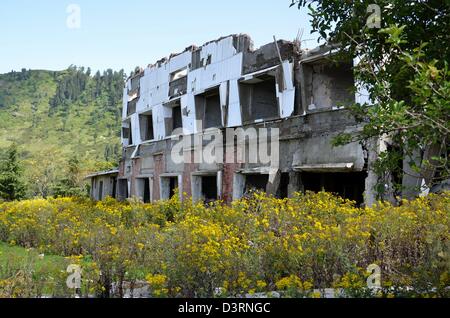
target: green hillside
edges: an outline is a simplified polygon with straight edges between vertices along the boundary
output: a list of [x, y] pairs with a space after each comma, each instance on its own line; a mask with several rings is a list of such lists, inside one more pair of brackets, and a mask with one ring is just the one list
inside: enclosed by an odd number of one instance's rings
[[117, 164], [117, 160], [120, 154], [120, 123], [124, 73], [108, 70], [102, 73], [91, 74], [91, 70], [72, 66], [66, 70], [55, 72], [51, 71], [35, 70], [9, 73], [0, 75], [0, 152], [13, 143], [18, 145], [24, 169], [24, 176], [29, 196], [39, 195], [44, 196], [51, 195], [53, 186], [60, 180], [66, 177], [69, 167], [68, 162], [76, 158], [79, 162], [79, 181], [87, 172], [110, 167]]

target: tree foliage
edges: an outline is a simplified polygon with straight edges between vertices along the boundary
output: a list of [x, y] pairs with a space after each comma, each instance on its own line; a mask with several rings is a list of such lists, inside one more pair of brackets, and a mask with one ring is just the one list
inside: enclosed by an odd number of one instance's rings
[[81, 185], [82, 177], [81, 173], [80, 162], [76, 155], [69, 159], [67, 163], [66, 174], [61, 180], [59, 180], [52, 190], [54, 196], [61, 197], [78, 197], [82, 196], [86, 193]]
[[[127, 289], [139, 286], [146, 280], [152, 297], [235, 297], [262, 292], [269, 296], [274, 292], [284, 297], [321, 297], [313, 289], [335, 288], [339, 297], [449, 297], [450, 269], [450, 194], [434, 195], [405, 202], [397, 208], [386, 202], [370, 208], [358, 208], [351, 202], [323, 192], [316, 194], [310, 192], [288, 199], [276, 199], [263, 193], [255, 193], [230, 205], [194, 203], [187, 198], [182, 202], [177, 193], [169, 200], [145, 204], [133, 200], [122, 202], [109, 198], [100, 202], [79, 198], [37, 199], [11, 203], [0, 203], [0, 241], [36, 249], [41, 253], [66, 256], [71, 263], [82, 266], [82, 293], [84, 297], [125, 297]], [[66, 286], [67, 275], [57, 268], [44, 275], [35, 272], [24, 297], [40, 297], [39, 290], [55, 297], [73, 296], [74, 291], [58, 289], [59, 284]], [[8, 262], [0, 262], [0, 295], [9, 289], [2, 287], [16, 277], [17, 267], [7, 276]], [[367, 280], [375, 263], [382, 271], [381, 289], [368, 289]]]
[[385, 0], [375, 1], [380, 9], [380, 28], [374, 27], [369, 23], [373, 17], [372, 0], [352, 1], [329, 0], [325, 1], [311, 0], [293, 0], [290, 6], [309, 7], [313, 32], [318, 32], [322, 40], [331, 43], [340, 43], [338, 58], [356, 58], [360, 61], [355, 68], [355, 74], [360, 86], [366, 88], [370, 96], [371, 103], [353, 105], [351, 109], [357, 118], [366, 124], [363, 132], [357, 135], [343, 135], [337, 141], [338, 145], [353, 140], [368, 140], [374, 137], [383, 137], [388, 143], [389, 151], [381, 154], [377, 166], [380, 175], [393, 175], [399, 166], [402, 174], [411, 174], [424, 179], [428, 188], [441, 181], [449, 178], [449, 163], [448, 159], [450, 122], [450, 93], [449, 72], [447, 63], [450, 59], [450, 47], [445, 44], [450, 43], [450, 2], [437, 0], [423, 1]]
[[27, 188], [27, 196], [40, 196], [45, 197], [64, 193], [73, 188], [67, 178], [71, 158], [76, 157], [79, 162], [80, 175], [85, 175], [94, 170], [100, 165], [116, 166], [121, 151], [120, 142], [120, 127], [122, 108], [122, 97], [125, 72], [109, 70], [94, 72], [89, 68], [71, 66], [64, 71], [25, 70], [0, 75], [0, 151], [13, 143], [21, 144], [21, 156]]
[[3, 199], [9, 201], [19, 200], [25, 198], [25, 186], [22, 177], [23, 170], [21, 165], [19, 161], [19, 155], [17, 147], [14, 143], [12, 146], [10, 146], [0, 160], [0, 199]]
[[[54, 96], [50, 101], [50, 113], [51, 115], [59, 111], [64, 113], [69, 105], [83, 98], [83, 102], [98, 98], [103, 95], [107, 95], [106, 111], [115, 113], [117, 106], [117, 102], [121, 100], [122, 94], [123, 81], [125, 75], [123, 70], [116, 72], [110, 69], [103, 72], [97, 71], [92, 79], [91, 76], [91, 70], [89, 67], [86, 71], [84, 67], [70, 66], [67, 70], [57, 76], [58, 85]], [[93, 80], [92, 85], [89, 85], [91, 79]], [[87, 94], [82, 94], [87, 92]]]

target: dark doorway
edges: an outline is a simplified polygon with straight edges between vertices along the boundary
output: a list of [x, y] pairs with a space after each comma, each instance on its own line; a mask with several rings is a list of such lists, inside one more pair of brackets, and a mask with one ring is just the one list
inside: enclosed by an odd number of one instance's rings
[[169, 190], [170, 196], [171, 198], [174, 194], [175, 196], [175, 191], [178, 187], [178, 177], [170, 177], [169, 180]]
[[98, 199], [101, 200], [103, 199], [103, 181], [100, 181], [99, 184], [99, 188]]
[[168, 200], [173, 197], [174, 193], [175, 195], [175, 190], [179, 187], [178, 178], [177, 176], [163, 176], [165, 177], [161, 177], [161, 194], [160, 198], [163, 200]]
[[150, 180], [148, 179], [144, 179], [144, 188], [143, 199], [144, 203], [149, 203], [151, 202], [150, 185]]
[[117, 192], [116, 194], [117, 190], [117, 179], [115, 178], [113, 178], [112, 183], [112, 197], [115, 198], [116, 198]]
[[279, 187], [277, 193], [277, 198], [283, 199], [288, 197], [288, 192], [289, 180], [289, 173], [282, 173], [281, 176]]
[[353, 172], [349, 173], [302, 173], [301, 177], [304, 188], [307, 191], [319, 192], [322, 191], [330, 192], [338, 195], [343, 198], [355, 201], [360, 204], [364, 202], [363, 194], [365, 189], [365, 180], [367, 176], [367, 172]]
[[267, 187], [267, 184], [269, 179], [269, 175], [261, 174], [249, 174], [245, 176], [245, 188], [244, 192], [247, 193], [251, 191], [261, 191], [265, 192]]
[[[133, 139], [132, 132], [131, 128], [128, 128], [124, 127], [123, 126], [122, 131], [123, 138], [128, 140], [128, 145], [133, 145]], [[131, 127], [131, 125], [129, 126]]]
[[214, 201], [218, 199], [217, 178], [216, 176], [206, 176], [202, 177], [202, 195], [206, 203]]
[[119, 179], [118, 184], [118, 199], [122, 201], [128, 198], [129, 194], [128, 193], [128, 180], [126, 179]]

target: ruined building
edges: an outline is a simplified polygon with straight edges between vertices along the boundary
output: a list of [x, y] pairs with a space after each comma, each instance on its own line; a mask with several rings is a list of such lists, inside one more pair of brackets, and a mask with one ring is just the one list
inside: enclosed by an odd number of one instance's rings
[[[121, 199], [137, 197], [146, 202], [170, 198], [175, 188], [196, 200], [221, 200], [228, 202], [241, 197], [251, 189], [260, 189], [279, 197], [287, 197], [298, 191], [330, 191], [361, 203], [373, 203], [373, 174], [368, 168], [371, 157], [370, 151], [357, 142], [338, 147], [332, 147], [332, 139], [340, 133], [354, 131], [360, 128], [345, 107], [356, 100], [354, 89], [353, 62], [336, 64], [330, 57], [330, 48], [302, 50], [297, 42], [277, 41], [255, 49], [248, 35], [233, 35], [207, 43], [200, 47], [190, 46], [182, 52], [163, 59], [132, 75], [127, 81], [124, 89], [122, 133], [123, 157], [118, 170], [92, 175], [92, 197], [99, 200], [108, 195]], [[241, 132], [253, 128], [257, 136], [250, 134], [241, 141], [233, 139], [231, 144], [244, 146], [244, 160], [255, 153], [246, 147], [255, 139], [261, 138], [261, 128], [278, 132], [279, 149], [269, 149], [278, 152], [277, 165], [246, 160], [226, 161], [220, 151], [215, 152], [217, 162], [187, 160], [180, 162], [173, 159], [174, 147], [182, 140], [194, 140], [196, 135], [209, 136], [222, 132], [223, 139], [218, 142], [225, 145], [226, 128], [242, 128]], [[196, 146], [182, 148], [184, 158], [195, 157]], [[200, 143], [203, 148], [214, 142], [213, 138], [203, 138]]]

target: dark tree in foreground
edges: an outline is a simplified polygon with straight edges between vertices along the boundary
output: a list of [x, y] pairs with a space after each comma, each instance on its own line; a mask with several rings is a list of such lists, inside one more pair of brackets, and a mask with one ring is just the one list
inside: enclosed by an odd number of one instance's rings
[[19, 162], [19, 158], [17, 146], [13, 144], [13, 145], [9, 147], [3, 155], [0, 162], [0, 199], [3, 199], [9, 201], [19, 200], [25, 198], [25, 187], [24, 183], [22, 179], [22, 168]]

